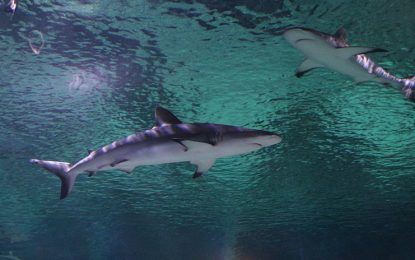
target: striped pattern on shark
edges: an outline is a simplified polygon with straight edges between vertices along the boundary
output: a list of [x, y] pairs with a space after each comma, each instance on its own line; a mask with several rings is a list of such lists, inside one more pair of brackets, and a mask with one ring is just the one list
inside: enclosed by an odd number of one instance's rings
[[401, 87], [403, 92], [407, 98], [415, 100], [415, 77], [411, 76], [406, 78], [400, 78], [395, 76], [379, 66], [367, 56], [364, 54], [375, 52], [387, 52], [383, 49], [370, 47], [353, 47], [348, 45], [346, 37], [346, 32], [342, 27], [333, 35], [311, 29], [300, 27], [295, 27], [286, 30], [283, 35], [286, 40], [294, 47], [301, 51], [305, 55], [305, 59], [301, 65], [297, 68], [296, 76], [301, 77], [313, 69], [324, 67], [328, 68], [353, 78], [357, 83], [368, 81], [372, 81], [388, 85], [396, 85]]
[[137, 166], [189, 161], [197, 167], [193, 178], [199, 177], [210, 169], [217, 158], [242, 154], [254, 151], [281, 142], [281, 137], [271, 132], [226, 125], [204, 123], [184, 124], [169, 111], [158, 106], [155, 111], [156, 125], [152, 129], [137, 133], [113, 142], [94, 151], [89, 151], [89, 155], [73, 165], [65, 162], [31, 159], [30, 162], [36, 164], [53, 173], [61, 179], [61, 191], [60, 198], [62, 199], [68, 196], [72, 189], [77, 176], [81, 173], [87, 173], [91, 176], [102, 170], [117, 169], [129, 173]]

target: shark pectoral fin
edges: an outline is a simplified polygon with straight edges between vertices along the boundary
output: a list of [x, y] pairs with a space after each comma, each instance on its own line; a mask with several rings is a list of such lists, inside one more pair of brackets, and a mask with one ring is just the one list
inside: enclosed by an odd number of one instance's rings
[[129, 160], [126, 159], [121, 159], [123, 160], [119, 160], [114, 162], [109, 165], [112, 167], [114, 167], [119, 164], [125, 162]]
[[356, 55], [369, 53], [378, 52], [387, 52], [387, 50], [379, 48], [367, 47], [346, 47], [342, 48], [338, 48], [335, 50], [338, 57], [346, 59]]
[[215, 162], [215, 159], [203, 159], [205, 160], [195, 161], [191, 161], [191, 163], [197, 166], [197, 167], [194, 174], [193, 173], [193, 178], [196, 178], [201, 176], [201, 175], [209, 170]]
[[211, 148], [214, 144], [207, 142], [198, 141], [188, 140], [182, 140], [180, 141], [186, 148], [187, 146], [188, 150], [198, 150]]
[[305, 59], [301, 65], [297, 68], [295, 76], [299, 78], [306, 74], [308, 72], [316, 68], [319, 68], [324, 66], [320, 64], [309, 59]]
[[173, 139], [173, 141], [174, 141], [182, 146], [185, 152], [187, 152], [189, 148], [184, 144], [183, 144], [181, 140], [177, 139]]

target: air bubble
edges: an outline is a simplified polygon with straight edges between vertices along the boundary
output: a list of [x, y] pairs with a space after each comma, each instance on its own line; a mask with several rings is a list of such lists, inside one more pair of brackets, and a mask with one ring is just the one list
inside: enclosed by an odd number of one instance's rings
[[43, 48], [44, 44], [44, 40], [43, 35], [40, 31], [36, 30], [34, 30], [29, 33], [27, 38], [28, 40], [29, 45], [34, 54], [39, 55], [42, 48]]

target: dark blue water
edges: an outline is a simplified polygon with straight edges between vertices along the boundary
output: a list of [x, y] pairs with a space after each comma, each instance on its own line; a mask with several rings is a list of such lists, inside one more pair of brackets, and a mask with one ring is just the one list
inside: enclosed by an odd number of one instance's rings
[[[322, 69], [298, 80], [293, 74], [303, 57], [280, 36], [286, 27], [300, 25], [331, 33], [341, 26], [347, 28], [350, 44], [385, 48], [391, 52], [370, 57], [398, 76], [408, 76], [414, 73], [415, 22], [413, 15], [415, 4], [412, 0], [388, 1], [339, 0], [335, 1], [161, 1], [151, 0], [129, 1], [21, 0], [14, 16], [1, 12], [0, 17], [0, 248], [1, 260], [10, 258], [9, 252], [21, 259], [415, 259], [415, 200], [414, 147], [415, 104], [404, 98], [398, 89], [367, 83], [357, 85], [342, 75]], [[207, 122], [228, 124], [278, 132], [284, 138], [282, 143], [246, 155], [218, 160], [208, 173], [196, 180], [191, 178], [195, 167], [187, 163], [138, 167], [131, 175], [116, 171], [101, 172], [91, 178], [80, 175], [71, 196], [59, 201], [60, 184], [58, 178], [27, 162], [32, 158], [74, 162], [86, 156], [88, 149], [95, 149], [122, 137], [154, 126], [153, 112], [157, 104], [169, 108], [184, 122]]]

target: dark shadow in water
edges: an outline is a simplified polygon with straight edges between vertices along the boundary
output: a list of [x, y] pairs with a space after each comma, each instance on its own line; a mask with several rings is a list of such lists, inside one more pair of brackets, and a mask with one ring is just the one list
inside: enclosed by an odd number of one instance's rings
[[[233, 17], [239, 25], [247, 29], [254, 29], [261, 23], [268, 20], [272, 17], [277, 18], [288, 17], [291, 15], [289, 10], [284, 7], [284, 0], [263, 0], [259, 1], [239, 0], [226, 1], [216, 0], [194, 0], [196, 1], [189, 0], [169, 1], [147, 0], [151, 3], [156, 5], [167, 2], [176, 3], [181, 3], [194, 4], [196, 3], [204, 5], [210, 11], [209, 14], [219, 13], [223, 16]], [[207, 30], [216, 29], [217, 27], [216, 22], [216, 18], [213, 17], [208, 20], [203, 20], [198, 17], [202, 14], [191, 7], [187, 8], [171, 7], [164, 13], [166, 14], [193, 19], [198, 22], [200, 26]], [[250, 13], [245, 13], [239, 9], [243, 6], [248, 11], [257, 13], [259, 15], [254, 15]]]
[[[167, 93], [163, 87], [164, 75], [172, 71], [165, 66], [167, 59], [158, 45], [158, 34], [149, 28], [141, 29], [141, 33], [145, 36], [139, 40], [134, 37], [127, 37], [129, 32], [113, 27], [114, 22], [112, 18], [103, 16], [85, 17], [69, 11], [59, 11], [56, 7], [53, 12], [45, 11], [45, 7], [53, 10], [55, 3], [47, 3], [40, 5], [30, 2], [22, 2], [19, 10], [12, 23], [3, 16], [0, 16], [0, 23], [8, 25], [9, 29], [3, 34], [13, 38], [16, 43], [23, 42], [32, 29], [40, 31], [45, 35], [45, 46], [40, 56], [48, 57], [49, 54], [60, 59], [51, 58], [48, 63], [64, 71], [75, 68], [93, 75], [99, 80], [100, 84], [93, 87], [93, 91], [88, 95], [93, 95], [94, 91], [101, 91], [109, 105], [115, 104], [133, 117], [144, 116], [141, 120], [152, 121], [154, 107], [162, 101], [167, 104], [174, 93]], [[116, 17], [117, 22], [138, 25], [143, 21], [138, 17]], [[29, 43], [17, 51], [17, 53], [30, 51]], [[141, 104], [146, 104], [147, 111], [137, 112]], [[142, 53], [143, 57], [137, 57], [137, 49]], [[99, 88], [104, 84], [109, 85], [110, 88]], [[24, 28], [19, 27], [24, 24]]]

